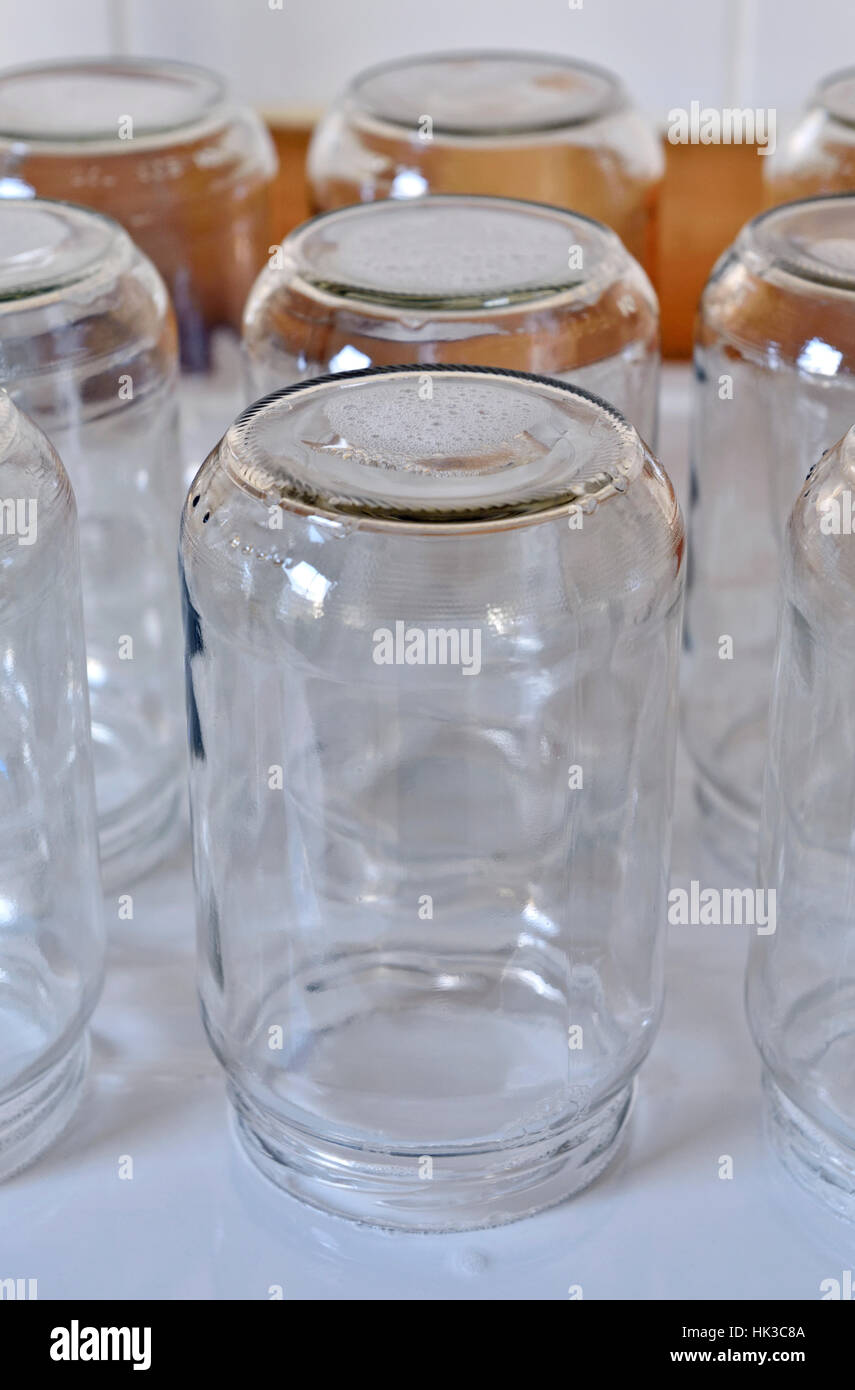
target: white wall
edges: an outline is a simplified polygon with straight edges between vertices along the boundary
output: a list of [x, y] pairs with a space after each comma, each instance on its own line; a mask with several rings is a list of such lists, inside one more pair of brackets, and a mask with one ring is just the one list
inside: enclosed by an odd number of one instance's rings
[[783, 117], [798, 109], [815, 81], [824, 73], [855, 62], [855, 0], [679, 0], [581, 0], [529, 0], [0, 0], [0, 62], [4, 65], [76, 54], [145, 53], [193, 60], [224, 71], [241, 97], [267, 109], [297, 113], [322, 109], [352, 73], [367, 64], [406, 53], [481, 45], [555, 50], [598, 62], [621, 72], [641, 105], [663, 125], [668, 109], [698, 100], [703, 104], [775, 107]]

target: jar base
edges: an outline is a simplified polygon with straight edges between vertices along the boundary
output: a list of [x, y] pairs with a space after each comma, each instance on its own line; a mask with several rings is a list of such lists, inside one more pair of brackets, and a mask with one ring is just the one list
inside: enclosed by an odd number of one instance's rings
[[232, 1084], [230, 1090], [238, 1137], [251, 1162], [278, 1186], [310, 1206], [356, 1222], [392, 1230], [416, 1232], [454, 1232], [490, 1227], [516, 1221], [559, 1203], [592, 1183], [616, 1157], [626, 1130], [634, 1093], [633, 1081], [598, 1110], [539, 1139], [492, 1148], [421, 1155], [343, 1146], [284, 1124]]
[[70, 1121], [80, 1101], [87, 1073], [89, 1054], [88, 1036], [84, 1033], [67, 1054], [27, 1087], [7, 1100], [0, 1100], [0, 1182], [36, 1160], [60, 1135]]
[[855, 1150], [831, 1135], [789, 1099], [767, 1071], [763, 1079], [766, 1130], [771, 1146], [787, 1171], [801, 1186], [838, 1214], [855, 1221]]

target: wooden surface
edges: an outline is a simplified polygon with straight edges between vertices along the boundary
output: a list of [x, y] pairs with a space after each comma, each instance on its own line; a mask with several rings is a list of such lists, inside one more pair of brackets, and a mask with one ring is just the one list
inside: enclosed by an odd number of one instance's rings
[[[713, 263], [734, 237], [742, 224], [763, 206], [762, 173], [763, 159], [752, 146], [701, 145], [666, 146], [666, 173], [659, 218], [658, 289], [661, 309], [663, 354], [669, 358], [690, 357], [694, 314], [700, 293]], [[275, 236], [281, 237], [311, 214], [305, 178], [305, 157], [311, 130], [310, 124], [270, 124], [281, 164], [275, 192]]]
[[694, 313], [706, 279], [719, 254], [732, 242], [743, 223], [763, 208], [762, 168], [764, 159], [752, 145], [666, 145], [666, 174], [660, 211], [658, 276], [663, 348], [665, 357], [687, 357], [691, 355]]
[[310, 210], [305, 170], [305, 159], [312, 128], [308, 124], [288, 126], [271, 124], [270, 129], [276, 146], [280, 166], [274, 194], [274, 233], [279, 240], [310, 215]]

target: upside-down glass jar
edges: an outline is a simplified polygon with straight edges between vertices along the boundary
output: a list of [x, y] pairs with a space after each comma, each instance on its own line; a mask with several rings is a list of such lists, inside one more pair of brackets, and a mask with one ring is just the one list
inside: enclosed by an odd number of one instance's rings
[[85, 621], [101, 850], [105, 881], [111, 888], [142, 872], [165, 854], [181, 831], [184, 777], [180, 621], [174, 538], [183, 493], [175, 390], [177, 371], [175, 324], [165, 287], [154, 268], [116, 223], [89, 210], [40, 200], [0, 201], [0, 383], [49, 436], [68, 469], [79, 509]]
[[801, 118], [785, 139], [779, 142], [773, 154], [762, 161], [767, 200], [773, 204], [821, 194], [855, 191], [855, 68], [831, 74], [819, 84]]
[[632, 105], [619, 79], [609, 72], [559, 55], [498, 51], [444, 53], [401, 59], [361, 72], [316, 129], [309, 149], [308, 171], [316, 211], [387, 197], [407, 198], [429, 193], [487, 194], [536, 200], [579, 211], [612, 227], [647, 271], [654, 273], [657, 201], [665, 163], [661, 143], [654, 130]]
[[73, 494], [63, 467], [44, 435], [0, 389], [0, 844], [0, 1180], [32, 1161], [63, 1130], [81, 1095], [88, 1052], [85, 1027], [100, 990], [105, 956], [86, 679], [77, 527]]
[[183, 447], [193, 473], [241, 407], [239, 345], [241, 313], [248, 290], [267, 259], [271, 238], [271, 193], [277, 158], [269, 134], [255, 113], [232, 102], [219, 75], [184, 63], [146, 59], [98, 59], [65, 61], [0, 71], [0, 196], [61, 199], [93, 207], [121, 222], [164, 277], [175, 307], [179, 327]]
[[323, 214], [290, 233], [254, 286], [245, 308], [243, 332], [252, 399], [310, 376], [393, 363], [461, 363], [529, 371], [570, 381], [609, 400], [635, 425], [644, 439], [655, 446], [659, 362], [658, 303], [647, 276], [611, 230], [577, 214], [517, 200], [451, 195], [363, 204]]
[[377, 369], [301, 383], [254, 404], [234, 425], [192, 483], [182, 523], [192, 804], [201, 1004], [208, 1037], [225, 1070], [243, 1144], [263, 1172], [308, 1203], [381, 1226], [443, 1231], [505, 1222], [560, 1200], [590, 1182], [614, 1156], [626, 1123], [635, 1077], [656, 1032], [662, 995], [662, 935], [668, 869], [684, 531], [671, 485], [634, 430], [602, 401], [542, 377], [450, 366]]
[[775, 646], [782, 536], [810, 460], [817, 460], [855, 420], [855, 196], [783, 204], [748, 223], [714, 269], [702, 297], [696, 334], [691, 541], [686, 632], [688, 655], [684, 726], [698, 775], [698, 793], [711, 832], [725, 856], [746, 861], [756, 845], [766, 743], [767, 714]]
[[785, 553], [781, 619], [762, 822], [760, 865], [760, 888], [775, 895], [774, 931], [753, 938], [748, 973], [747, 1005], [753, 1034], [765, 1065], [766, 1114], [773, 1143], [788, 1169], [802, 1184], [841, 1213], [855, 1219], [855, 799], [855, 715], [852, 698], [852, 655], [855, 637], [855, 427], [813, 469], [792, 514]]

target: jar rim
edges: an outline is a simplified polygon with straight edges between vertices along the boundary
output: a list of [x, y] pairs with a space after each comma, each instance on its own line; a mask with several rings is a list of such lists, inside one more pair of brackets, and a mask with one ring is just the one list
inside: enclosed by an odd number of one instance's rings
[[[365, 88], [391, 74], [412, 68], [433, 66], [438, 68], [456, 63], [478, 61], [499, 64], [527, 63], [549, 69], [558, 74], [572, 73], [589, 79], [600, 88], [592, 93], [590, 102], [577, 111], [572, 110], [543, 119], [526, 118], [476, 121], [451, 118], [443, 120], [432, 113], [433, 133], [455, 139], [474, 140], [553, 133], [585, 126], [628, 105], [627, 93], [620, 78], [606, 68], [564, 55], [531, 50], [475, 48], [405, 55], [368, 67], [354, 77], [345, 90], [344, 99], [367, 118], [396, 129], [410, 132], [422, 117], [420, 110], [406, 116], [399, 108], [397, 112], [381, 101], [372, 102]], [[503, 95], [507, 98], [507, 89], [503, 87]]]
[[[855, 191], [810, 196], [786, 202], [767, 209], [749, 221], [739, 234], [735, 246], [738, 251], [761, 261], [760, 273], [781, 272], [805, 283], [848, 293], [855, 293]], [[834, 209], [847, 214], [843, 229], [845, 235], [837, 237], [827, 236], [825, 257], [818, 254], [815, 247], [801, 245], [792, 233], [799, 220], [822, 209]], [[781, 229], [776, 223], [791, 224], [791, 235], [785, 238], [780, 236]], [[832, 229], [826, 215], [826, 232]], [[806, 227], [804, 241], [808, 241]]]
[[[855, 65], [833, 71], [820, 81], [815, 91], [814, 101], [835, 120], [844, 125], [855, 127]], [[834, 96], [834, 89], [845, 85], [850, 88], [849, 110], [840, 107]]]
[[[130, 265], [135, 255], [141, 256], [125, 229], [110, 216], [94, 209], [62, 200], [42, 198], [0, 198], [0, 315], [33, 307], [34, 303], [60, 297], [72, 287], [114, 280]], [[5, 256], [2, 233], [3, 224], [9, 217], [23, 219], [37, 213], [53, 213], [58, 222], [74, 234], [80, 231], [92, 233], [87, 242], [77, 247], [78, 257], [65, 252], [67, 264], [52, 265], [50, 260], [54, 247], [33, 247], [27, 238], [31, 267], [28, 278], [18, 265], [7, 273], [4, 268]], [[20, 252], [13, 260], [20, 261]]]
[[[398, 318], [402, 312], [429, 312], [435, 318], [456, 318], [462, 313], [491, 317], [529, 306], [545, 307], [583, 295], [587, 298], [614, 283], [628, 268], [644, 273], [614, 231], [606, 225], [580, 213], [534, 200], [487, 195], [486, 194], [428, 194], [414, 199], [385, 199], [323, 211], [294, 229], [280, 244], [289, 259], [283, 268], [268, 273], [285, 285], [331, 306], [344, 306], [378, 317]], [[489, 218], [502, 213], [530, 219], [532, 224], [553, 222], [572, 237], [574, 227], [587, 234], [595, 254], [593, 269], [583, 266], [577, 273], [569, 269], [569, 253], [574, 243], [561, 244], [564, 256], [563, 274], [523, 277], [514, 285], [511, 274], [488, 285], [430, 290], [427, 286], [419, 293], [382, 282], [382, 271], [371, 284], [368, 274], [360, 279], [358, 273], [325, 275], [313, 266], [311, 240], [318, 232], [339, 225], [418, 215], [424, 208], [435, 211], [479, 212]], [[412, 285], [412, 274], [406, 275], [403, 283]]]
[[54, 80], [63, 76], [82, 79], [91, 84], [99, 78], [111, 77], [143, 83], [180, 85], [189, 96], [195, 93], [197, 99], [187, 103], [187, 110], [181, 114], [178, 108], [160, 118], [154, 116], [135, 124], [133, 147], [162, 142], [169, 137], [186, 138], [188, 132], [207, 127], [223, 113], [228, 95], [225, 79], [203, 66], [177, 60], [129, 57], [109, 58], [93, 57], [40, 62], [0, 69], [0, 140], [67, 150], [77, 147], [92, 150], [106, 145], [121, 150], [118, 123], [124, 114], [116, 110], [110, 125], [94, 120], [85, 128], [77, 128], [66, 119], [61, 123], [37, 118], [45, 110], [43, 99], [39, 100], [38, 110], [30, 121], [22, 121], [19, 116], [4, 124], [3, 97], [12, 84]]
[[[220, 446], [220, 458], [231, 479], [244, 493], [303, 516], [352, 527], [421, 534], [487, 533], [593, 511], [599, 503], [626, 490], [629, 483], [651, 464], [670, 489], [670, 482], [631, 424], [612, 404], [578, 386], [530, 373], [467, 365], [443, 364], [430, 367], [402, 364], [327, 375], [279, 389], [250, 405], [226, 433]], [[265, 415], [286, 414], [315, 395], [406, 376], [421, 384], [426, 377], [536, 386], [560, 408], [569, 399], [589, 407], [588, 437], [599, 419], [614, 442], [612, 466], [572, 478], [560, 465], [573, 462], [573, 450], [562, 460], [559, 440], [548, 448], [544, 445], [537, 461], [556, 470], [536, 487], [476, 503], [464, 497], [443, 509], [432, 499], [392, 503], [389, 478], [400, 469], [379, 451], [370, 459], [355, 439], [332, 447], [310, 440], [314, 460], [323, 455], [370, 464], [384, 473], [383, 484], [371, 494], [352, 488], [349, 495], [332, 487], [313, 482], [292, 454], [277, 453], [275, 461], [251, 437]], [[468, 482], [472, 476], [498, 475], [506, 465], [515, 466], [508, 456], [508, 438], [498, 464], [492, 468], [461, 470]], [[399, 471], [439, 476], [428, 462], [404, 462]], [[593, 456], [597, 447], [590, 437], [590, 451]], [[448, 469], [443, 477], [461, 476]], [[512, 437], [521, 438], [525, 426]]]

